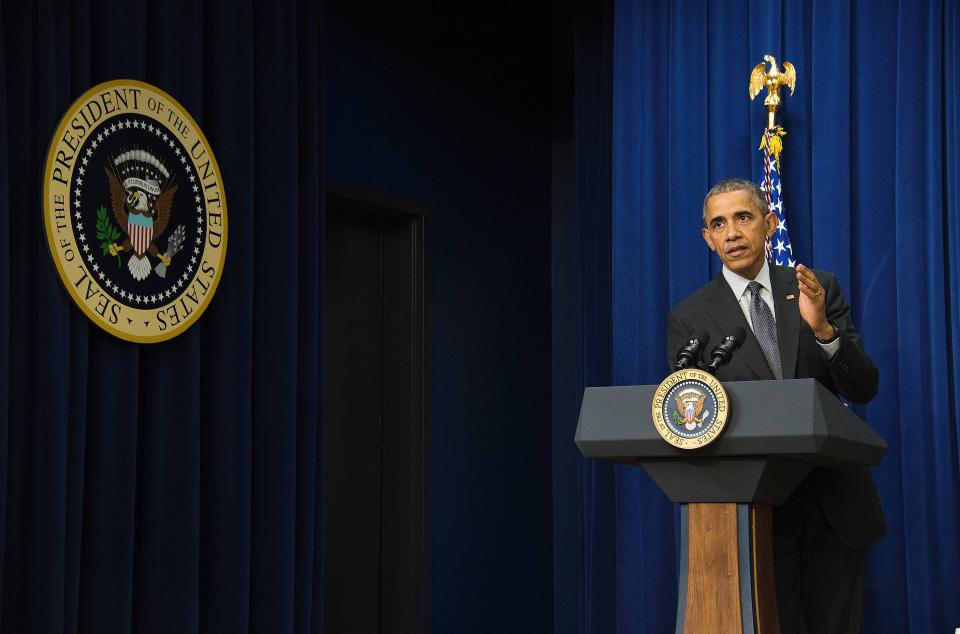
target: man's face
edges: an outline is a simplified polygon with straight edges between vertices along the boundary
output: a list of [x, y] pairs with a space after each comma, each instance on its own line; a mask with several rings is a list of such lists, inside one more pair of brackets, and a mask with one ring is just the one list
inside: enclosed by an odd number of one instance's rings
[[776, 227], [775, 215], [756, 208], [749, 193], [743, 190], [714, 195], [708, 199], [706, 205], [705, 226], [702, 230], [703, 237], [710, 249], [716, 252], [727, 268], [747, 279], [753, 279], [760, 272], [765, 256], [765, 237], [772, 235]]

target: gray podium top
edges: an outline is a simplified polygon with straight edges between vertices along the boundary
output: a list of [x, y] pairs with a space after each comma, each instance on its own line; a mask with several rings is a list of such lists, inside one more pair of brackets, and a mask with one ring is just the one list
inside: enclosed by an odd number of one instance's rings
[[875, 465], [879, 463], [887, 449], [885, 440], [814, 379], [724, 382], [730, 401], [730, 413], [726, 428], [720, 438], [705, 448], [679, 449], [669, 444], [658, 435], [651, 418], [651, 404], [657, 385], [586, 388], [584, 395], [575, 441], [585, 457], [634, 465], [659, 460], [714, 461], [754, 456], [775, 457], [816, 466], [847, 464]]

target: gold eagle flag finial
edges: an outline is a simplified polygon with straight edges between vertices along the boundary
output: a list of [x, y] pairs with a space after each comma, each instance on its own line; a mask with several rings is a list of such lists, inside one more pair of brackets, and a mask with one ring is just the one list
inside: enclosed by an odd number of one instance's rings
[[[796, 72], [794, 66], [788, 62], [783, 62], [783, 72], [778, 68], [776, 59], [768, 54], [763, 57], [764, 61], [756, 65], [751, 72], [749, 86], [749, 94], [752, 101], [765, 86], [768, 92], [764, 102], [768, 115], [767, 125], [761, 140], [759, 149], [769, 152], [775, 160], [778, 172], [780, 168], [779, 156], [783, 148], [782, 137], [786, 135], [786, 130], [781, 126], [775, 125], [775, 113], [781, 102], [779, 93], [781, 86], [789, 87], [791, 96], [794, 91], [796, 83]], [[765, 62], [770, 65], [769, 71], [765, 71]]]
[[[789, 62], [783, 62], [783, 72], [778, 68], [776, 59], [768, 54], [763, 57], [764, 62], [757, 64], [751, 72], [749, 86], [749, 94], [752, 101], [765, 86], [768, 90], [764, 103], [768, 113], [768, 121], [767, 128], [771, 129], [775, 127], [774, 119], [775, 113], [781, 102], [779, 91], [781, 86], [786, 86], [790, 88], [790, 95], [794, 92], [796, 81], [796, 72], [794, 66]], [[766, 62], [770, 64], [769, 71], [765, 71]]]

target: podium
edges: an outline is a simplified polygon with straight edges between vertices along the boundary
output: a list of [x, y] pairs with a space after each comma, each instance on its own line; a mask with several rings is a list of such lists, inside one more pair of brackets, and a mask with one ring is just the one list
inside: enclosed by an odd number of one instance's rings
[[660, 438], [651, 420], [651, 404], [657, 385], [586, 388], [576, 434], [576, 443], [584, 457], [643, 467], [671, 500], [681, 504], [681, 544], [676, 633], [730, 633], [779, 634], [779, 626], [774, 583], [771, 508], [782, 503], [814, 467], [878, 464], [886, 452], [886, 441], [814, 379], [724, 382], [730, 403], [730, 417], [722, 436], [706, 447], [689, 450], [676, 448]]

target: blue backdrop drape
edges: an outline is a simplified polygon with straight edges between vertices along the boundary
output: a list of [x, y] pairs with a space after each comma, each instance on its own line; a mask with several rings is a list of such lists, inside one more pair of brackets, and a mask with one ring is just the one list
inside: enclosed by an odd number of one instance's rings
[[[618, 0], [613, 25], [612, 192], [610, 229], [613, 381], [618, 384], [655, 383], [665, 374], [665, 316], [671, 307], [719, 272], [719, 263], [699, 238], [702, 198], [711, 183], [728, 176], [760, 176], [759, 136], [765, 122], [762, 105], [747, 100], [748, 71], [768, 52], [797, 66], [798, 86], [779, 117], [787, 129], [783, 167], [786, 211], [795, 254], [800, 261], [837, 272], [867, 348], [881, 371], [881, 395], [859, 412], [889, 441], [889, 453], [875, 475], [889, 526], [888, 536], [870, 550], [865, 632], [950, 632], [960, 621], [953, 585], [960, 567], [960, 463], [958, 457], [957, 389], [960, 378], [960, 222], [957, 203], [960, 96], [956, 82], [960, 52], [960, 12], [955, 2], [847, 3], [821, 2], [700, 1], [677, 3]], [[675, 609], [676, 555], [674, 509], [643, 473], [627, 467], [594, 466], [582, 471], [584, 632], [663, 632], [672, 630]]]
[[[314, 2], [176, 2], [64, 1], [3, 3], [0, 13], [0, 452], [0, 632], [167, 632], [316, 631], [320, 618], [318, 404], [322, 228], [319, 6]], [[115, 340], [90, 324], [66, 296], [50, 260], [40, 220], [40, 176], [52, 130], [71, 101], [95, 83], [125, 76], [162, 86], [191, 112], [209, 138], [222, 170], [230, 219], [229, 254], [217, 294], [202, 320], [183, 336], [161, 344], [141, 346]]]

